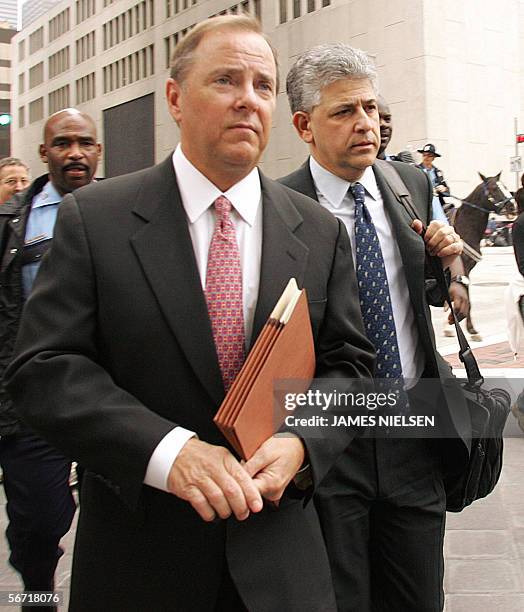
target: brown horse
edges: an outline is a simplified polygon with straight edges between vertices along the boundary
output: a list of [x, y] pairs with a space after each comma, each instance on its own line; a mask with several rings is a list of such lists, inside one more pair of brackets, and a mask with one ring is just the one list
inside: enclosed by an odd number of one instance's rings
[[[481, 258], [480, 249], [480, 242], [486, 229], [490, 213], [505, 214], [509, 217], [516, 214], [516, 203], [511, 193], [500, 180], [501, 171], [496, 176], [486, 177], [480, 173], [481, 182], [466, 199], [461, 200], [461, 205], [456, 210], [451, 221], [454, 228], [461, 237], [464, 243], [464, 250], [462, 256], [465, 273], [468, 278], [471, 271]], [[467, 330], [473, 340], [482, 340], [472, 321], [471, 314], [471, 303], [467, 317], [466, 324]]]

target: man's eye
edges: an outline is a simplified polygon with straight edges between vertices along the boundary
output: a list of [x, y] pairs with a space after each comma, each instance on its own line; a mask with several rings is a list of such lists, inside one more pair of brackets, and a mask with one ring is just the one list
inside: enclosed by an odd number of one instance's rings
[[217, 77], [216, 81], [218, 84], [225, 85], [230, 84], [232, 81], [230, 77], [227, 76]]
[[270, 82], [262, 82], [259, 84], [259, 88], [264, 90], [267, 91], [273, 91], [273, 84]]

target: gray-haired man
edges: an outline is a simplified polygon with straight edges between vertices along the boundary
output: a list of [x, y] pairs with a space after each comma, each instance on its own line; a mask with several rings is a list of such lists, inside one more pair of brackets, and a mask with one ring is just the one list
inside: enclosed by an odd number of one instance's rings
[[[315, 199], [343, 221], [348, 228], [359, 286], [360, 304], [367, 333], [377, 349], [377, 377], [393, 378], [405, 388], [412, 408], [422, 378], [436, 379], [438, 392], [430, 409], [437, 414], [442, 426], [450, 426], [456, 437], [446, 445], [446, 455], [459, 467], [467, 456], [467, 424], [462, 420], [464, 407], [451, 380], [450, 368], [436, 352], [429, 308], [425, 290], [425, 250], [440, 257], [445, 268], [461, 253], [461, 242], [451, 227], [431, 219], [432, 188], [426, 176], [407, 164], [392, 162], [407, 186], [427, 228], [424, 239], [420, 237], [422, 222], [411, 222], [375, 162], [380, 140], [376, 71], [368, 54], [344, 44], [328, 44], [311, 49], [298, 58], [287, 77], [287, 88], [295, 129], [309, 147], [311, 156], [301, 168], [280, 181]], [[369, 610], [435, 611], [443, 608], [443, 543], [446, 501], [441, 461], [444, 445], [434, 440], [379, 437], [375, 429], [368, 437], [355, 439], [326, 478], [316, 498], [331, 561], [339, 610], [361, 612]]]

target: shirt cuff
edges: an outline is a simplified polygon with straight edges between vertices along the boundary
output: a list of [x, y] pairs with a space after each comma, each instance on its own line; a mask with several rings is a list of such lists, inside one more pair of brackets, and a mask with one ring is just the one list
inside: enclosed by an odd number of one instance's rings
[[149, 461], [144, 480], [145, 484], [168, 493], [168, 488], [167, 483], [170, 470], [179, 453], [188, 440], [197, 435], [195, 433], [182, 427], [175, 427], [162, 439], [153, 452]]

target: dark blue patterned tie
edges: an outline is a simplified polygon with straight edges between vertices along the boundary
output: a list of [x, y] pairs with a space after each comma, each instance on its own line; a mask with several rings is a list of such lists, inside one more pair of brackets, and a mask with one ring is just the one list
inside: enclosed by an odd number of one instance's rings
[[374, 345], [377, 353], [376, 374], [378, 379], [391, 379], [391, 387], [399, 392], [400, 396], [397, 406], [398, 412], [404, 412], [407, 405], [407, 398], [403, 390], [404, 384], [396, 331], [387, 277], [382, 253], [376, 230], [365, 202], [365, 189], [359, 182], [349, 187], [355, 203], [355, 221], [356, 271], [359, 289], [360, 306], [367, 336]]

